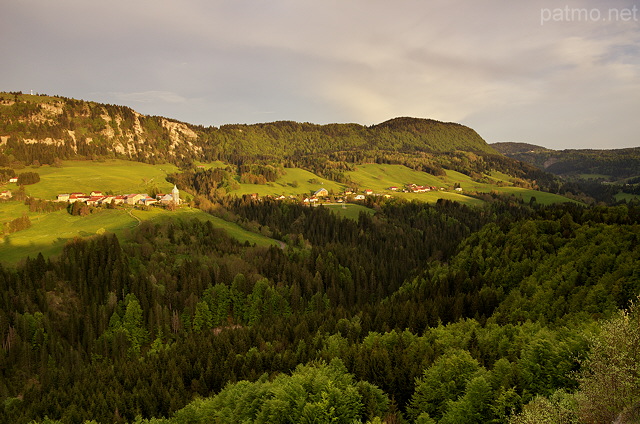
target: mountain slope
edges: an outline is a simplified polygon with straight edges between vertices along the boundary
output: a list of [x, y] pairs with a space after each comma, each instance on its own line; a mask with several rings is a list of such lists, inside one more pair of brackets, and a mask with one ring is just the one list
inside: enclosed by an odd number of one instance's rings
[[101, 156], [118, 157], [148, 162], [174, 161], [178, 158], [202, 155], [202, 149], [198, 144], [199, 134], [189, 125], [165, 118], [144, 116], [127, 107], [95, 103], [59, 97], [55, 97], [0, 93], [0, 145], [9, 160], [17, 160], [29, 164], [36, 160], [42, 163], [52, 163], [55, 158], [62, 159]]
[[544, 147], [527, 143], [519, 142], [498, 142], [496, 143], [492, 143], [491, 145], [494, 149], [503, 154], [508, 155], [516, 154], [521, 153], [527, 153], [549, 151], [553, 150]]
[[592, 150], [588, 149], [576, 150], [554, 150], [525, 143], [495, 143], [491, 146], [504, 155], [533, 165], [548, 172], [561, 176], [570, 177], [594, 176], [611, 180], [622, 180], [634, 177], [640, 176], [640, 147], [636, 148], [605, 150]]
[[492, 154], [497, 153], [475, 131], [462, 125], [415, 118], [398, 118], [370, 127], [354, 124], [336, 124], [320, 125], [286, 121], [249, 125], [224, 125], [219, 128], [196, 126], [161, 117], [142, 115], [127, 107], [89, 102], [59, 97], [25, 95], [17, 93], [0, 93], [0, 145], [3, 151], [13, 159], [28, 164], [36, 160], [42, 163], [51, 163], [56, 157], [66, 159], [78, 157], [103, 156], [118, 157], [150, 162], [214, 159], [230, 160], [240, 157], [267, 159], [295, 158], [304, 155], [326, 154], [338, 151], [380, 150], [393, 152], [412, 153], [420, 152], [435, 153], [462, 151]]

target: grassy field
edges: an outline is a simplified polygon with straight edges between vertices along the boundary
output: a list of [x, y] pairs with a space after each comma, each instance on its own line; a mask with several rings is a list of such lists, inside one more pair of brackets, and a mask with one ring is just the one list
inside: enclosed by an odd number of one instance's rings
[[[14, 263], [26, 256], [36, 256], [40, 251], [46, 256], [58, 254], [68, 240], [77, 237], [84, 237], [107, 231], [121, 235], [125, 229], [135, 227], [139, 220], [154, 219], [166, 219], [170, 217], [195, 217], [202, 220], [210, 220], [216, 227], [225, 229], [229, 235], [241, 241], [259, 245], [278, 245], [277, 241], [244, 229], [238, 225], [210, 215], [201, 211], [184, 207], [172, 213], [160, 208], [152, 208], [149, 212], [129, 209], [101, 210], [85, 217], [70, 216], [65, 210], [52, 213], [31, 213], [25, 205], [20, 202], [1, 202], [0, 207], [0, 223], [8, 222], [26, 213], [32, 223], [31, 228], [5, 236], [0, 246], [0, 263]], [[25, 187], [28, 195], [53, 201], [59, 193], [100, 191], [121, 194], [145, 192], [155, 189], [164, 192], [169, 192], [173, 186], [165, 178], [168, 173], [177, 172], [178, 168], [172, 164], [153, 165], [121, 160], [108, 160], [104, 161], [64, 161], [62, 167], [43, 166], [35, 169], [27, 168], [18, 172], [36, 171], [40, 176], [40, 182]], [[4, 189], [17, 190], [16, 184], [9, 183]], [[216, 162], [210, 166], [222, 166]]]
[[357, 166], [355, 171], [344, 172], [348, 177], [359, 183], [362, 189], [371, 189], [377, 192], [391, 192], [387, 189], [392, 186], [396, 186], [402, 188], [408, 184], [413, 183], [419, 185], [427, 185], [441, 187], [443, 180], [430, 174], [414, 170], [402, 165], [390, 165], [366, 164]]
[[60, 253], [65, 243], [75, 237], [84, 237], [107, 231], [118, 233], [126, 228], [131, 228], [137, 225], [138, 221], [125, 210], [105, 210], [84, 217], [72, 216], [64, 210], [46, 214], [28, 214], [32, 224], [30, 228], [4, 236], [4, 240], [0, 246], [0, 261], [4, 263], [15, 263], [20, 259], [27, 256], [35, 257], [41, 251], [45, 257]]
[[517, 187], [496, 187], [494, 190], [500, 193], [508, 194], [521, 199], [525, 202], [529, 202], [532, 197], [535, 197], [537, 203], [546, 205], [569, 202], [571, 203], [582, 204], [581, 202], [556, 194], [534, 190]]
[[150, 211], [135, 211], [134, 214], [141, 219], [168, 219], [181, 218], [183, 219], [196, 218], [202, 221], [211, 221], [214, 227], [224, 229], [228, 235], [243, 243], [247, 241], [251, 244], [255, 244], [259, 246], [264, 246], [279, 245], [278, 241], [257, 233], [252, 232], [243, 228], [237, 224], [209, 214], [198, 209], [182, 207], [174, 212], [167, 212], [159, 208], [154, 208]]
[[[450, 181], [458, 182], [464, 190], [481, 192], [482, 193], [488, 193], [493, 191], [513, 196], [521, 199], [528, 203], [532, 197], [536, 198], [537, 203], [548, 205], [551, 204], [568, 202], [581, 203], [560, 195], [536, 190], [513, 186], [511, 182], [512, 177], [498, 172], [491, 173], [488, 177], [500, 183], [499, 185], [495, 184], [480, 183], [473, 180], [468, 176], [455, 171], [447, 170], [447, 179]], [[504, 186], [504, 184], [509, 184], [509, 186]]]
[[[18, 173], [30, 171], [39, 173], [41, 181], [35, 184], [24, 186], [28, 195], [44, 199], [54, 200], [59, 193], [81, 192], [88, 193], [92, 191], [112, 192], [116, 194], [147, 192], [154, 188], [162, 192], [169, 192], [173, 186], [165, 178], [168, 173], [178, 172], [178, 168], [174, 165], [169, 164], [153, 165], [116, 159], [101, 161], [63, 161], [63, 166], [59, 168], [46, 165], [35, 169], [27, 168], [17, 171]], [[7, 188], [11, 190], [17, 190], [16, 184], [7, 184]]]
[[216, 161], [208, 163], [204, 162], [196, 161], [194, 163], [197, 167], [207, 169], [220, 168], [224, 168], [228, 166], [229, 165], [221, 161]]
[[[17, 97], [21, 100], [19, 101], [24, 101], [34, 103], [55, 103], [60, 102], [60, 98], [50, 97], [52, 96], [38, 95], [22, 94]], [[7, 93], [0, 93], [0, 100], [9, 100], [13, 101], [15, 97], [13, 94]]]
[[26, 214], [32, 219], [35, 214], [29, 212], [29, 208], [21, 202], [11, 201], [4, 201], [0, 203], [0, 225], [4, 223]]
[[[465, 195], [465, 192], [476, 192], [487, 193], [494, 191], [516, 196], [528, 202], [531, 197], [536, 197], [537, 203], [548, 204], [574, 201], [563, 196], [519, 187], [513, 187], [510, 176], [496, 171], [487, 176], [493, 183], [484, 183], [475, 181], [467, 175], [451, 170], [446, 170], [446, 176], [437, 177], [423, 172], [413, 170], [402, 165], [390, 165], [368, 164], [366, 165], [359, 165], [355, 171], [348, 172], [349, 177], [360, 184], [362, 189], [368, 188], [381, 193], [393, 193], [387, 188], [394, 186], [401, 188], [410, 183], [446, 188], [442, 191], [421, 193], [395, 193], [396, 196], [410, 200], [419, 200], [429, 202], [435, 202], [441, 198], [452, 200], [472, 205], [482, 205], [484, 201]], [[451, 191], [456, 183], [460, 184], [462, 192]]]
[[278, 245], [278, 241], [244, 229], [238, 225], [208, 214], [197, 209], [183, 207], [174, 212], [170, 212], [160, 208], [153, 208], [149, 211], [144, 211], [129, 209], [104, 209], [85, 217], [72, 216], [64, 210], [46, 214], [28, 213], [26, 206], [18, 202], [2, 202], [0, 206], [0, 222], [8, 222], [16, 216], [21, 216], [23, 212], [27, 213], [32, 223], [31, 228], [6, 235], [0, 245], [0, 262], [4, 264], [12, 264], [27, 256], [35, 257], [41, 251], [45, 257], [59, 254], [67, 241], [76, 237], [85, 237], [105, 232], [112, 232], [122, 237], [125, 230], [136, 227], [140, 220], [148, 220], [184, 218], [194, 218], [211, 221], [215, 227], [224, 229], [229, 235], [240, 241], [263, 246]]
[[[322, 178], [311, 172], [298, 168], [285, 168], [285, 175], [266, 185], [252, 184], [240, 184], [240, 189], [230, 193], [239, 195], [246, 194], [257, 193], [261, 196], [270, 195], [296, 195], [300, 194], [309, 195], [321, 188], [325, 188], [330, 192], [333, 190], [336, 194], [344, 190], [344, 185]], [[309, 182], [316, 179], [317, 183]]]
[[636, 200], [640, 200], [640, 195], [633, 194], [621, 192], [619, 192], [614, 196], [617, 201], [621, 201], [625, 200], [627, 201]]
[[[41, 176], [41, 181], [37, 184], [26, 186], [27, 193], [32, 196], [52, 200], [59, 193], [100, 191], [121, 194], [150, 191], [154, 188], [162, 192], [169, 192], [173, 186], [165, 178], [168, 173], [178, 172], [178, 168], [171, 164], [153, 165], [121, 160], [107, 160], [102, 162], [92, 161], [64, 161], [61, 168], [45, 166], [35, 169]], [[357, 166], [357, 170], [346, 173], [350, 178], [359, 183], [362, 189], [368, 188], [381, 193], [393, 193], [387, 189], [391, 186], [403, 187], [410, 183], [440, 187], [445, 187], [445, 191], [426, 193], [395, 193], [398, 197], [435, 202], [439, 197], [475, 205], [482, 205], [483, 201], [464, 195], [465, 191], [489, 192], [496, 191], [520, 197], [526, 201], [535, 196], [537, 201], [544, 204], [571, 201], [563, 196], [512, 186], [509, 176], [496, 171], [488, 176], [492, 181], [500, 182], [500, 185], [476, 182], [468, 176], [448, 169], [445, 176], [438, 177], [399, 165], [366, 164]], [[240, 184], [240, 189], [230, 193], [238, 195], [256, 193], [261, 196], [270, 195], [308, 195], [321, 188], [338, 193], [344, 190], [344, 185], [320, 177], [308, 171], [298, 168], [286, 168], [286, 174], [268, 185]], [[207, 168], [226, 166], [221, 161], [201, 165]], [[462, 194], [451, 190], [457, 182], [463, 188]], [[7, 189], [17, 190], [16, 184], [8, 184]], [[21, 172], [33, 170], [28, 168]]]
[[359, 217], [360, 212], [364, 212], [372, 215], [376, 212], [371, 209], [361, 205], [349, 203], [341, 204], [332, 203], [334, 204], [324, 204], [323, 207], [329, 208], [329, 210], [338, 215], [344, 217], [357, 221]]
[[395, 196], [409, 200], [423, 201], [429, 203], [436, 203], [440, 199], [445, 199], [462, 203], [473, 206], [481, 206], [485, 204], [485, 202], [479, 199], [455, 192], [445, 191], [432, 191], [434, 192], [418, 193], [399, 193]]
[[[1, 202], [0, 207], [0, 223], [8, 222], [26, 213], [32, 223], [31, 228], [5, 236], [0, 246], [0, 262], [13, 263], [28, 255], [34, 256], [41, 251], [47, 256], [59, 253], [67, 240], [78, 236], [83, 237], [106, 231], [122, 235], [125, 229], [135, 227], [139, 220], [154, 219], [165, 219], [171, 216], [193, 216], [203, 220], [208, 220], [240, 241], [266, 246], [279, 244], [277, 241], [242, 228], [236, 224], [186, 207], [172, 213], [158, 208], [146, 212], [126, 209], [102, 210], [86, 217], [74, 217], [63, 211], [46, 214], [29, 212], [27, 207], [19, 202]], [[358, 166], [356, 170], [347, 173], [350, 178], [359, 183], [361, 189], [370, 188], [376, 192], [389, 194], [410, 200], [434, 202], [442, 198], [480, 206], [484, 201], [465, 195], [465, 191], [489, 192], [495, 191], [522, 198], [526, 203], [534, 196], [538, 203], [546, 204], [573, 201], [562, 196], [512, 186], [508, 175], [494, 173], [489, 176], [495, 184], [477, 182], [463, 174], [448, 170], [446, 176], [438, 177], [399, 165], [366, 164]], [[101, 161], [64, 161], [62, 167], [43, 166], [36, 169], [26, 168], [20, 172], [35, 171], [40, 174], [41, 182], [25, 187], [28, 195], [45, 199], [54, 199], [58, 193], [101, 191], [122, 194], [156, 190], [169, 192], [173, 185], [165, 180], [167, 174], [179, 170], [172, 164], [153, 165], [121, 160]], [[267, 185], [241, 184], [241, 188], [231, 194], [257, 193], [261, 195], [307, 195], [321, 188], [338, 193], [344, 190], [344, 186], [299, 168], [286, 168], [286, 174], [276, 181]], [[387, 189], [392, 185], [401, 188], [410, 183], [442, 187], [446, 189], [424, 193], [394, 193]], [[361, 211], [369, 213], [373, 211], [360, 205], [348, 204], [344, 207], [337, 204], [328, 206], [334, 212], [355, 220]], [[225, 166], [221, 161], [202, 165], [208, 167]], [[452, 192], [455, 183], [461, 184], [463, 192]], [[16, 184], [7, 184], [5, 189], [16, 190]]]

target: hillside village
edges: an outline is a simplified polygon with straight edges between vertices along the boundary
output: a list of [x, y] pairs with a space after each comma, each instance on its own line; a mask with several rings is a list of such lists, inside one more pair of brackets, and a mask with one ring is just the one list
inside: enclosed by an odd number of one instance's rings
[[[105, 194], [100, 191], [92, 191], [88, 194], [81, 192], [63, 193], [57, 195], [56, 201], [69, 203], [82, 202], [90, 206], [99, 206], [111, 204], [142, 205], [148, 206], [156, 204], [165, 205], [180, 205], [182, 201], [179, 194], [179, 189], [175, 185], [170, 193], [157, 195], [152, 197], [145, 193], [135, 193], [120, 195]], [[301, 203], [310, 204], [333, 202], [340, 203], [363, 200], [368, 196], [391, 198], [391, 194], [375, 192], [371, 189], [366, 189], [359, 193], [354, 189], [346, 189], [343, 193], [332, 196], [326, 188], [320, 188], [311, 195], [303, 198]], [[401, 191], [398, 186], [392, 186], [386, 189], [393, 192], [420, 193], [435, 191], [444, 191], [445, 187], [423, 186], [411, 183], [406, 185]], [[270, 196], [263, 196], [277, 200], [299, 200], [297, 196], [289, 196], [281, 195], [276, 197]], [[0, 193], [0, 198], [8, 199], [12, 197], [12, 192], [8, 190]], [[249, 196], [255, 200], [260, 198], [259, 193], [254, 193]], [[455, 187], [455, 191], [462, 191], [461, 187]]]
[[131, 205], [143, 205], [148, 206], [156, 204], [167, 205], [180, 205], [182, 201], [179, 196], [179, 189], [175, 185], [170, 194], [157, 194], [154, 198], [145, 193], [137, 193], [122, 195], [106, 195], [99, 191], [93, 191], [88, 194], [79, 192], [59, 194], [57, 196], [57, 201], [70, 203], [81, 202], [85, 203], [89, 206], [114, 205], [124, 204]]
[[[356, 189], [346, 189], [341, 195], [331, 196], [338, 203], [350, 201], [364, 200], [367, 196], [382, 197], [388, 198], [393, 197], [388, 193], [383, 193], [375, 192], [371, 189], [365, 189], [360, 193], [356, 193]], [[423, 186], [412, 183], [408, 183], [402, 190], [396, 186], [387, 187], [387, 191], [409, 193], [423, 193], [433, 191], [443, 191], [447, 190], [443, 187], [438, 188], [434, 186]], [[313, 195], [304, 198], [303, 203], [310, 204], [327, 201], [331, 194], [324, 188], [320, 188], [313, 193]], [[463, 192], [462, 188], [457, 185], [454, 187], [454, 191], [459, 192]], [[275, 199], [280, 200], [286, 199], [284, 195], [280, 196]], [[252, 195], [257, 198], [257, 194]]]

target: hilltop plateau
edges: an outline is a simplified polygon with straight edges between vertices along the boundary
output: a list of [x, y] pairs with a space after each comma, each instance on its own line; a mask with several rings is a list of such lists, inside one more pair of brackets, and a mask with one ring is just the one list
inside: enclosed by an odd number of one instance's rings
[[354, 170], [354, 165], [371, 164], [398, 164], [436, 176], [444, 176], [447, 170], [457, 171], [477, 179], [495, 170], [543, 189], [553, 186], [552, 177], [534, 167], [501, 155], [472, 129], [459, 124], [416, 118], [395, 118], [369, 127], [357, 124], [332, 124], [322, 125], [284, 121], [249, 125], [239, 124], [210, 127], [197, 126], [163, 117], [141, 115], [128, 107], [50, 96], [0, 92], [0, 167], [54, 164], [59, 160], [78, 159], [117, 158], [149, 163], [172, 163], [186, 169], [195, 162], [211, 163], [217, 161], [236, 167], [260, 165], [306, 169], [322, 177], [344, 184], [350, 184], [348, 172]]
[[380, 150], [409, 153], [419, 152], [438, 153], [457, 151], [496, 153], [475, 131], [462, 125], [418, 118], [397, 118], [369, 127], [357, 124], [334, 124], [322, 125], [284, 121], [250, 125], [240, 124], [217, 127], [202, 127], [162, 117], [142, 115], [127, 107], [59, 97], [0, 92], [0, 135], [3, 145], [20, 160], [30, 159], [20, 144], [35, 145], [62, 159], [91, 155], [110, 155], [145, 161], [180, 160], [189, 157], [194, 160], [254, 156], [258, 158], [286, 159], [300, 155], [331, 153], [339, 151]]

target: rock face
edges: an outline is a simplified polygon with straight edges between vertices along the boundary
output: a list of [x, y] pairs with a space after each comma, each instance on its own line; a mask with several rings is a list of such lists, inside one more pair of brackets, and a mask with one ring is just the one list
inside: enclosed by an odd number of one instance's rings
[[199, 134], [188, 124], [160, 117], [151, 117], [142, 115], [127, 107], [93, 103], [56, 97], [21, 95], [0, 93], [0, 145], [19, 151], [26, 149], [43, 149], [54, 146], [56, 156], [66, 157], [96, 155], [121, 157], [145, 161], [162, 160], [174, 161], [181, 158], [201, 157], [202, 149], [198, 142]]

